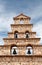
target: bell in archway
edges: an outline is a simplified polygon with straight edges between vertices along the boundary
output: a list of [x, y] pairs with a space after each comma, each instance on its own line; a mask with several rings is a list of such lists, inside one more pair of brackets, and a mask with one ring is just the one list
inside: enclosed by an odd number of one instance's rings
[[14, 48], [13, 54], [17, 54], [16, 50]]

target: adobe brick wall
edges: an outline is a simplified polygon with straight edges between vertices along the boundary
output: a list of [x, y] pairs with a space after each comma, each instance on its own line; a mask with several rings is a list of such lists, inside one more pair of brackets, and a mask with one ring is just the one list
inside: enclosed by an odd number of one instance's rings
[[38, 45], [39, 44], [39, 40], [24, 40], [26, 39], [22, 40], [21, 39], [19, 40], [15, 39], [17, 40], [14, 39], [10, 40], [12, 39], [9, 40], [4, 40], [4, 44], [7, 45], [13, 44], [22, 45], [33, 44]]
[[30, 33], [32, 30], [32, 26], [25, 26], [27, 25], [23, 26], [22, 25], [20, 26], [11, 26], [12, 32], [18, 31], [19, 32], [26, 32], [28, 30]]
[[39, 45], [40, 44], [39, 40], [34, 40], [22, 39], [19, 40], [17, 39], [12, 38], [14, 39], [8, 39], [10, 40], [6, 39], [8, 40], [4, 40], [4, 44], [7, 45], [13, 44], [22, 45], [32, 44]]
[[42, 57], [16, 57], [12, 56], [14, 57], [0, 57], [0, 65], [42, 65]]
[[6, 47], [8, 46], [0, 46], [0, 55], [10, 55], [10, 46]]

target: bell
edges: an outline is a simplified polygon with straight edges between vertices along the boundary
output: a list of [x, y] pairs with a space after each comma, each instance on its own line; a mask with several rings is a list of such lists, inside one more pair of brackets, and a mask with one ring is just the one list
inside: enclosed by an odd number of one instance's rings
[[29, 38], [28, 34], [26, 34], [26, 38]]
[[14, 48], [13, 54], [17, 54], [15, 49]]
[[17, 39], [17, 35], [16, 33], [16, 37]]
[[31, 54], [30, 50], [28, 50], [27, 54]]

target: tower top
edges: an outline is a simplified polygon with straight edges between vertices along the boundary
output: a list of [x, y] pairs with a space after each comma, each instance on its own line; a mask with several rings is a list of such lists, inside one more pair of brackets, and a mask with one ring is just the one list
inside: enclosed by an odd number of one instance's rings
[[22, 13], [21, 14], [15, 17], [13, 17], [13, 20], [22, 19], [29, 19], [30, 21], [31, 17], [27, 16]]

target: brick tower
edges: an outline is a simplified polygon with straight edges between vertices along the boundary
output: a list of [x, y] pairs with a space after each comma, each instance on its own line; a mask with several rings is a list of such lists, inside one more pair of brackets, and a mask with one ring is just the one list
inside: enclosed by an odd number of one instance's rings
[[30, 24], [30, 20], [31, 18], [30, 17], [23, 14], [21, 14], [13, 18], [14, 22], [14, 24], [11, 24], [11, 26], [12, 32], [8, 32], [8, 38], [3, 38], [4, 42], [4, 45], [0, 45], [0, 65], [42, 65], [42, 45], [40, 45], [40, 38], [37, 38], [36, 36], [36, 32], [32, 32], [33, 24]]

